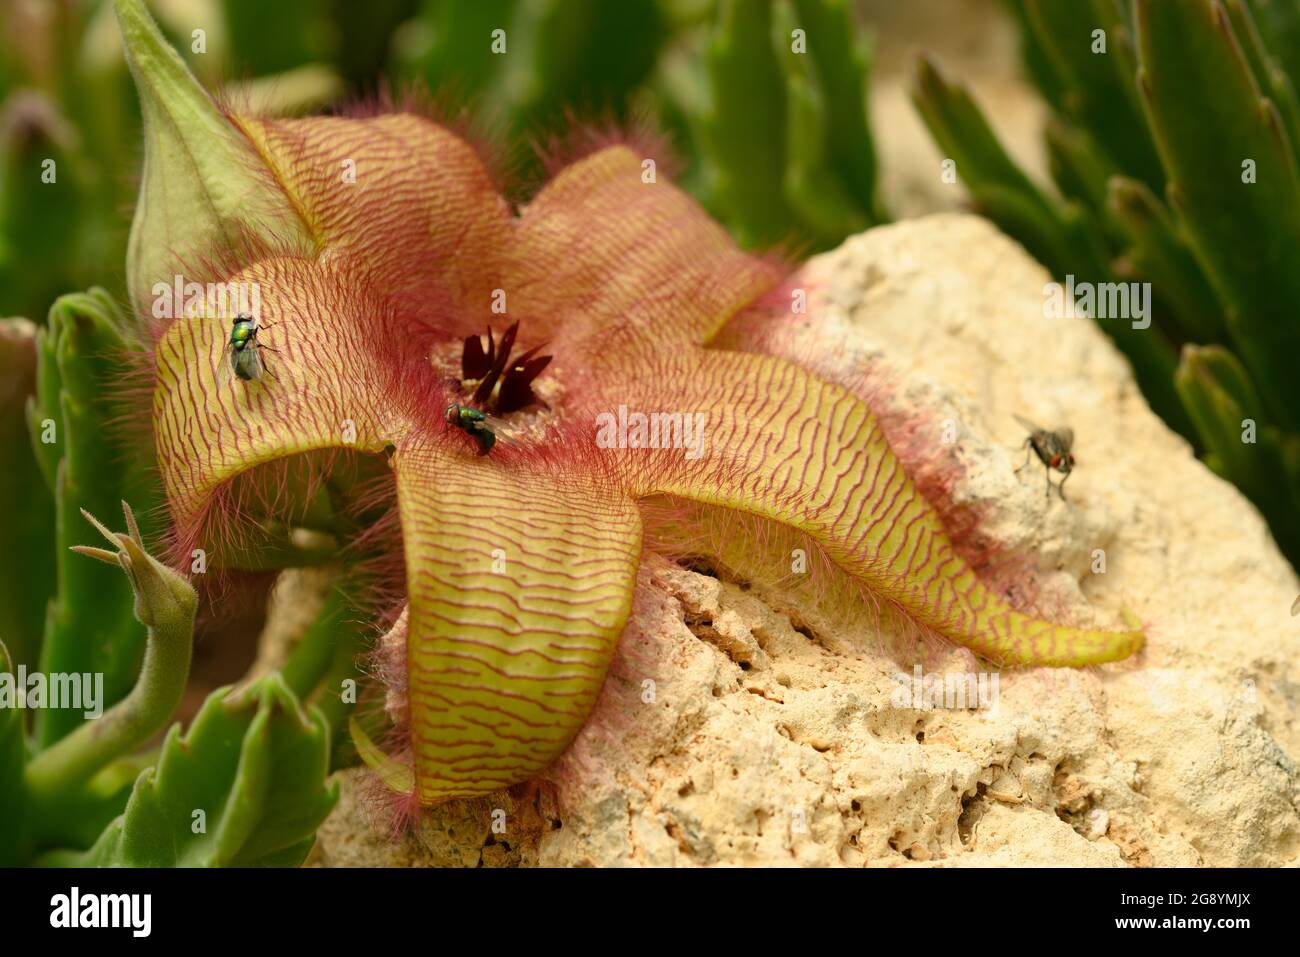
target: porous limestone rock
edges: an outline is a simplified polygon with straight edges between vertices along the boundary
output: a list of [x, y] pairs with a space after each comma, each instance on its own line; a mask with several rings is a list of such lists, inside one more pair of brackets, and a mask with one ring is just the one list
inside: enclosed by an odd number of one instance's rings
[[[344, 800], [323, 828], [313, 861], [319, 864], [524, 865], [1169, 866], [1273, 866], [1296, 862], [1300, 846], [1300, 655], [1300, 621], [1288, 614], [1299, 585], [1256, 511], [1233, 487], [1213, 475], [1147, 407], [1124, 360], [1091, 320], [1043, 316], [1044, 270], [1013, 242], [976, 216], [942, 214], [870, 230], [807, 264], [800, 280], [810, 294], [808, 336], [841, 339], [847, 362], [873, 363], [882, 377], [881, 412], [905, 411], [958, 476], [953, 495], [986, 515], [985, 527], [1001, 548], [1030, 557], [1034, 602], [1077, 623], [1117, 626], [1126, 608], [1146, 624], [1149, 644], [1136, 659], [1087, 670], [1035, 670], [997, 673], [996, 707], [925, 708], [908, 693], [914, 669], [955, 675], [981, 667], [964, 649], [925, 647], [874, 634], [875, 619], [839, 623], [803, 613], [760, 583], [733, 583], [652, 559], [641, 570], [636, 607], [592, 719], [546, 778], [479, 800], [428, 810], [415, 833], [394, 839], [374, 823], [358, 770], [343, 773]], [[1069, 503], [1046, 497], [1039, 463], [1016, 475], [1024, 433], [1012, 415], [1075, 428], [1078, 467], [1067, 488]]]

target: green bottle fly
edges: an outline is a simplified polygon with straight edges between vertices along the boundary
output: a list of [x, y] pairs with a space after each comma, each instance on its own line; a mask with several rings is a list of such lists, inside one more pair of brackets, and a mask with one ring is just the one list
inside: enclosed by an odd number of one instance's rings
[[444, 417], [448, 423], [460, 429], [475, 439], [478, 444], [480, 455], [487, 455], [496, 443], [496, 435], [488, 423], [487, 416], [482, 412], [469, 406], [454, 403], [447, 406]]

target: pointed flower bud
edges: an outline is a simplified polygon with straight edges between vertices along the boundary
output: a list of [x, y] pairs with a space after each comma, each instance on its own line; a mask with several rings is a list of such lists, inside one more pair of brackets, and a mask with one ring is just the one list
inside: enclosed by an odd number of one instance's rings
[[214, 250], [227, 249], [249, 234], [270, 234], [290, 243], [311, 244], [309, 233], [284, 191], [280, 188], [241, 129], [221, 111], [165, 39], [146, 10], [143, 0], [114, 0], [126, 55], [139, 92], [144, 123], [145, 154], [141, 189], [129, 241], [127, 270], [131, 298], [139, 311], [156, 283], [171, 283], [179, 269], [195, 265]]

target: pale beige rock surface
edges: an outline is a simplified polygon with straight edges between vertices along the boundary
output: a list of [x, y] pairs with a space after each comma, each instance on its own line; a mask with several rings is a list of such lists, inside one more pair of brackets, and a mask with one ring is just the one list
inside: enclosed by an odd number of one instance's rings
[[[1148, 624], [1149, 644], [1139, 658], [1098, 669], [1000, 672], [996, 707], [921, 709], [898, 695], [913, 667], [957, 675], [979, 666], [963, 649], [921, 647], [878, 636], [871, 615], [837, 622], [806, 614], [760, 583], [743, 587], [652, 559], [642, 569], [635, 619], [627, 629], [594, 717], [547, 778], [483, 800], [446, 805], [427, 812], [417, 834], [397, 841], [373, 829], [357, 788], [362, 772], [346, 772], [343, 803], [319, 834], [318, 864], [769, 865], [926, 866], [997, 865], [1281, 865], [1295, 862], [1300, 848], [1299, 621], [1288, 615], [1298, 584], [1254, 510], [1232, 486], [1214, 477], [1146, 407], [1123, 360], [1088, 319], [1044, 319], [1041, 303], [1046, 273], [1013, 243], [977, 217], [945, 214], [868, 231], [809, 264], [802, 276], [812, 298], [806, 336], [840, 342], [846, 367], [872, 362], [894, 386], [880, 397], [884, 409], [899, 408], [957, 439], [940, 451], [964, 472], [954, 495], [987, 511], [993, 536], [1007, 548], [1034, 556], [1033, 585], [1043, 603], [1077, 621], [1114, 625], [1126, 607]], [[1075, 427], [1080, 468], [1069, 484], [1070, 504], [1044, 497], [1040, 467], [1015, 475], [1023, 436], [1012, 413]], [[1097, 548], [1105, 551], [1105, 573], [1093, 573]]]

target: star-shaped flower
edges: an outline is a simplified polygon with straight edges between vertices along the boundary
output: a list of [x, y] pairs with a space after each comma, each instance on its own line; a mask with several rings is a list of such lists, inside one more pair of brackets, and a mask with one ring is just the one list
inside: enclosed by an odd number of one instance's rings
[[[628, 145], [603, 147], [561, 169], [522, 210], [511, 209], [472, 147], [445, 128], [409, 111], [354, 118], [265, 119], [219, 112], [152, 28], [138, 0], [116, 0], [149, 123], [144, 184], [127, 268], [137, 305], [183, 261], [227, 262], [218, 279], [257, 291], [266, 374], [253, 382], [222, 375], [233, 312], [208, 297], [198, 315], [160, 322], [156, 331], [153, 418], [161, 476], [181, 541], [201, 541], [235, 485], [277, 460], [341, 449], [387, 456], [395, 477], [408, 602], [403, 621], [412, 789], [422, 804], [489, 792], [536, 775], [560, 753], [588, 715], [631, 607], [648, 503], [700, 523], [739, 514], [716, 547], [730, 561], [802, 547], [824, 560], [807, 566], [863, 587], [934, 632], [1005, 664], [1080, 665], [1122, 659], [1141, 646], [1141, 633], [1080, 630], [1027, 617], [985, 586], [953, 547], [934, 508], [915, 490], [862, 398], [779, 357], [709, 347], [730, 320], [779, 285], [781, 270], [736, 248], [723, 229]], [[494, 394], [513, 436], [484, 453], [474, 434], [448, 425], [448, 406], [490, 404]], [[503, 359], [476, 335], [517, 322], [519, 360]], [[498, 377], [515, 378], [509, 402], [500, 400], [506, 383], [478, 389], [499, 363]]]

